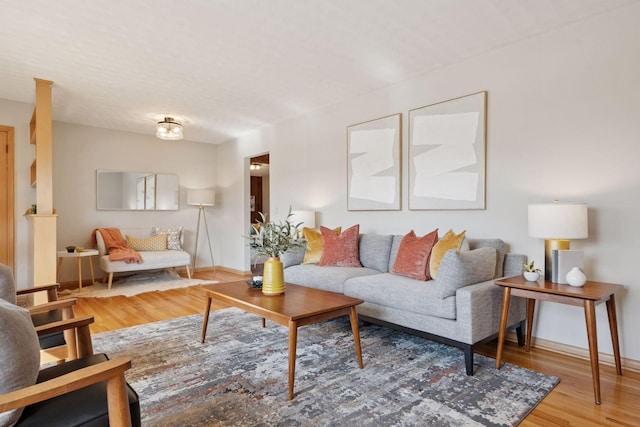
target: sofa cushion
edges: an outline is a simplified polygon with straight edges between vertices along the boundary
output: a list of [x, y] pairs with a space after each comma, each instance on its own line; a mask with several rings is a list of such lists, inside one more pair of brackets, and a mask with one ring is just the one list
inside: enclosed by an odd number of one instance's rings
[[359, 232], [359, 225], [357, 224], [339, 234], [332, 230], [322, 226], [320, 228], [323, 239], [323, 252], [320, 260], [317, 265], [321, 266], [358, 267], [362, 266], [359, 260], [358, 242]]
[[[0, 395], [34, 385], [38, 375], [40, 364], [40, 350], [38, 338], [29, 312], [0, 298], [0, 348], [0, 359], [2, 366], [0, 370]], [[0, 413], [0, 426], [13, 425], [23, 412], [22, 408]]]
[[342, 294], [344, 291], [344, 282], [348, 279], [355, 277], [368, 276], [373, 277], [381, 273], [378, 270], [360, 267], [341, 267], [329, 266], [323, 267], [312, 264], [303, 264], [301, 265], [295, 265], [284, 269], [284, 278], [286, 282]]
[[497, 256], [496, 269], [494, 278], [502, 277], [505, 276], [504, 269], [504, 262], [506, 255], [505, 244], [503, 240], [499, 239], [469, 239], [469, 247], [471, 250], [480, 248], [485, 247], [493, 247], [498, 251]]
[[[314, 264], [320, 261], [323, 250], [323, 241], [321, 232], [319, 230], [305, 227], [303, 227], [303, 234], [306, 241], [306, 248], [302, 264]], [[337, 234], [341, 233], [341, 227], [337, 227], [333, 229]]]
[[437, 276], [439, 266], [442, 259], [447, 252], [451, 249], [459, 251], [463, 242], [466, 230], [458, 234], [456, 234], [451, 228], [433, 247], [430, 260], [430, 267], [431, 277], [436, 278]]
[[495, 272], [497, 253], [496, 248], [481, 248], [469, 251], [461, 251], [449, 250], [442, 259], [435, 282], [438, 298], [446, 298], [455, 295], [457, 289], [473, 284], [493, 279]]
[[282, 261], [284, 268], [294, 265], [301, 264], [304, 258], [305, 250], [305, 242], [301, 241], [302, 244], [299, 246], [288, 247], [290, 248], [280, 256], [280, 260]]
[[359, 255], [360, 261], [363, 267], [370, 268], [383, 272], [389, 272], [389, 259], [393, 236], [389, 235], [364, 234], [360, 236], [359, 243]]
[[437, 291], [431, 281], [427, 282], [418, 281], [404, 276], [399, 276], [389, 273], [384, 273], [371, 276], [365, 276], [347, 279], [344, 284], [344, 294], [353, 297], [362, 299], [368, 303], [410, 312], [449, 319], [456, 319], [456, 298], [452, 297], [444, 299], [437, 298]]
[[431, 278], [429, 270], [429, 259], [432, 249], [438, 238], [438, 229], [437, 229], [419, 239], [412, 230], [402, 239], [395, 262], [392, 268], [391, 273], [408, 277], [418, 280], [425, 281]]
[[163, 234], [167, 235], [167, 249], [174, 250], [182, 250], [181, 244], [183, 227], [178, 226], [176, 227], [161, 228], [159, 227], [152, 227], [152, 233], [154, 236]]
[[155, 236], [147, 238], [138, 238], [131, 236], [127, 235], [126, 237], [128, 245], [133, 249], [137, 251], [163, 251], [167, 250], [167, 234], [160, 234]]
[[191, 259], [190, 254], [184, 251], [166, 250], [164, 251], [148, 251], [140, 252], [143, 262], [139, 264], [128, 264], [123, 261], [110, 261], [108, 255], [101, 256], [99, 261], [101, 269], [106, 272], [110, 273], [158, 269], [182, 266], [186, 266], [191, 264]]

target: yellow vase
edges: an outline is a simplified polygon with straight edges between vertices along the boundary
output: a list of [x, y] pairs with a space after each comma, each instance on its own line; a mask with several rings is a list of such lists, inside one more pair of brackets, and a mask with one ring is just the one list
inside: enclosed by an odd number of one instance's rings
[[284, 294], [285, 290], [283, 268], [283, 264], [277, 256], [273, 258], [268, 258], [268, 260], [264, 262], [264, 266], [262, 286], [262, 291], [264, 295], [277, 295]]

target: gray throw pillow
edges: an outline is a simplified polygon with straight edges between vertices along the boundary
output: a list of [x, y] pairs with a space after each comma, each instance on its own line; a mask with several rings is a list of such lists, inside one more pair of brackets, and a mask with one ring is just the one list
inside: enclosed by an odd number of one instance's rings
[[11, 269], [7, 265], [0, 264], [0, 298], [6, 301], [15, 305], [16, 303], [16, 288], [15, 283]]
[[[34, 385], [38, 375], [40, 364], [40, 350], [38, 338], [29, 313], [27, 310], [0, 299], [0, 359], [2, 366], [0, 370], [0, 395]], [[24, 410], [21, 408], [11, 411], [0, 413], [0, 426], [11, 426], [18, 420]]]
[[469, 251], [459, 251], [449, 250], [444, 256], [440, 264], [435, 282], [437, 293], [439, 298], [445, 298], [455, 295], [457, 289], [473, 284], [493, 279], [494, 278], [497, 256], [497, 250], [494, 248], [480, 248]]

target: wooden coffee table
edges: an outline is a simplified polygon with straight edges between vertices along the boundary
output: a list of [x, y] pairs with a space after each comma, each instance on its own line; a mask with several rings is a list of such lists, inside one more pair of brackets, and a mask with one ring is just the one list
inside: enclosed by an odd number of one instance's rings
[[288, 400], [293, 398], [298, 327], [348, 315], [350, 319], [359, 367], [363, 368], [357, 313], [356, 308], [363, 300], [329, 292], [287, 283], [285, 294], [276, 296], [264, 296], [260, 290], [251, 289], [244, 281], [203, 285], [206, 296], [201, 342], [205, 342], [212, 298], [250, 313], [256, 314], [262, 318], [262, 326], [265, 327], [265, 318], [289, 328], [289, 351]]

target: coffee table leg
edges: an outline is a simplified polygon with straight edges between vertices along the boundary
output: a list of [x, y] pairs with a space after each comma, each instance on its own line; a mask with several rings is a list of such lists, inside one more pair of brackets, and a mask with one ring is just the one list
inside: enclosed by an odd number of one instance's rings
[[363, 369], [363, 364], [360, 339], [357, 312], [355, 306], [351, 307], [350, 318], [355, 345], [358, 362], [360, 369]]
[[289, 366], [288, 389], [288, 400], [293, 400], [294, 391], [294, 387], [295, 371], [296, 357], [297, 335], [297, 323], [294, 321], [289, 321]]
[[202, 333], [201, 338], [201, 343], [205, 342], [206, 333], [207, 329], [211, 303], [211, 298], [212, 297], [208, 296], [206, 298], [205, 305], [203, 321]]

